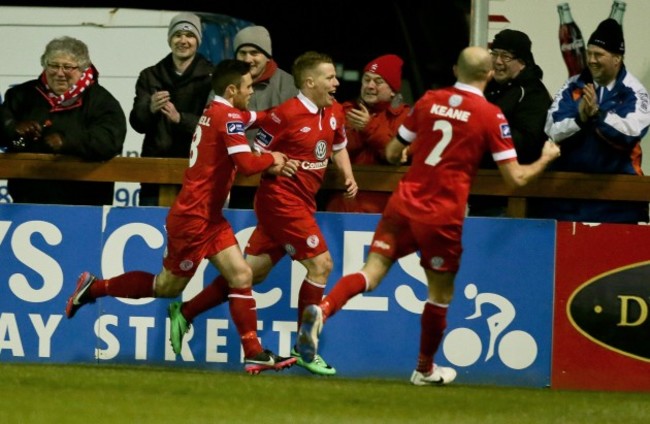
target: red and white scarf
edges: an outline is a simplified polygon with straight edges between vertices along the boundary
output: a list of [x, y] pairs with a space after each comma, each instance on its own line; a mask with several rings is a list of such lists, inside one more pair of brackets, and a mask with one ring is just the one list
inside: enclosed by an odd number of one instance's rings
[[41, 91], [52, 107], [52, 111], [67, 109], [81, 105], [81, 96], [86, 89], [96, 82], [96, 80], [98, 73], [94, 65], [92, 65], [83, 71], [79, 80], [67, 91], [60, 95], [54, 93], [47, 83], [45, 71], [41, 74], [40, 79], [46, 91]]

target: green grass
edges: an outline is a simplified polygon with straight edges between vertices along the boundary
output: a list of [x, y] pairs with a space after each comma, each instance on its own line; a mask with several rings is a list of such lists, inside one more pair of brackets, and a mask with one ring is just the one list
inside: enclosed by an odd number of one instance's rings
[[413, 387], [407, 381], [354, 379], [268, 372], [253, 377], [242, 373], [140, 366], [8, 364], [0, 364], [0, 424], [47, 423], [83, 424], [120, 423], [248, 423], [252, 424], [271, 423], [382, 423], [567, 423], [621, 423], [630, 424], [650, 422], [650, 394], [640, 393], [567, 391], [458, 385], [443, 387]]

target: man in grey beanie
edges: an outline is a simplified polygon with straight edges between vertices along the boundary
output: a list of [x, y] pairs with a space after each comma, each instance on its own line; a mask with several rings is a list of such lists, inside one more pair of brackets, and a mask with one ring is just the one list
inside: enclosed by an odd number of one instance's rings
[[[279, 68], [277, 63], [272, 59], [272, 47], [270, 34], [264, 26], [250, 26], [240, 30], [234, 37], [234, 49], [236, 58], [250, 64], [254, 92], [249, 103], [249, 111], [259, 111], [269, 109], [297, 95], [298, 91], [291, 74]], [[256, 187], [243, 187], [233, 186], [228, 206], [232, 208], [243, 209], [252, 209]], [[247, 136], [249, 143], [253, 146], [256, 130], [247, 130]]]
[[[211, 90], [211, 76], [213, 65], [197, 51], [202, 39], [202, 29], [200, 17], [191, 13], [181, 13], [174, 16], [170, 21], [167, 34], [167, 43], [172, 51], [158, 63], [141, 71], [136, 83], [134, 103], [129, 118], [130, 125], [137, 132], [144, 135], [141, 157], [171, 157], [188, 158], [193, 134]], [[159, 203], [160, 186], [156, 184], [141, 184], [139, 204], [143, 206], [166, 206]]]

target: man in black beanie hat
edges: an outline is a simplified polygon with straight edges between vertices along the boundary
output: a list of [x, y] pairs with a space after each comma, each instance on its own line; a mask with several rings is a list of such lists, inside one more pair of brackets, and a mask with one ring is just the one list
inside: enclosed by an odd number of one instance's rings
[[[562, 155], [552, 166], [552, 170], [587, 173], [643, 175], [641, 168], [641, 140], [646, 134], [650, 125], [650, 113], [648, 92], [638, 79], [628, 72], [624, 64], [625, 45], [622, 28], [614, 19], [607, 19], [600, 23], [588, 40], [587, 51], [587, 68], [581, 74], [571, 77], [557, 94], [547, 116], [546, 133], [557, 143], [561, 143]], [[541, 217], [570, 221], [628, 223], [648, 222], [648, 202], [634, 202], [566, 199], [545, 202]]]
[[[543, 71], [535, 62], [531, 48], [533, 43], [524, 32], [509, 29], [505, 29], [495, 35], [490, 52], [493, 60], [494, 76], [485, 89], [485, 98], [500, 107], [509, 123], [519, 162], [523, 164], [532, 163], [540, 157], [543, 145], [547, 138], [544, 129], [547, 112], [552, 100], [550, 95], [542, 81]], [[493, 196], [474, 196], [469, 197], [469, 214], [473, 216], [506, 216], [507, 198]], [[491, 155], [486, 155], [481, 162], [481, 169], [498, 169]]]

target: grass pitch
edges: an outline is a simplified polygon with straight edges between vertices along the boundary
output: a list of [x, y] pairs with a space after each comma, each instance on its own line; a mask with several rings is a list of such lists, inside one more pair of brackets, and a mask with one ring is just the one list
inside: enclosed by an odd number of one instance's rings
[[406, 380], [366, 380], [266, 372], [254, 377], [241, 373], [189, 369], [102, 365], [55, 365], [0, 363], [0, 423], [7, 424], [91, 423], [95, 424], [112, 423], [162, 424], [167, 423], [308, 423], [312, 424], [327, 423], [452, 423], [554, 423], [571, 424], [616, 422], [629, 424], [650, 423], [650, 394], [638, 393], [566, 391], [458, 385], [442, 387], [414, 387]]

